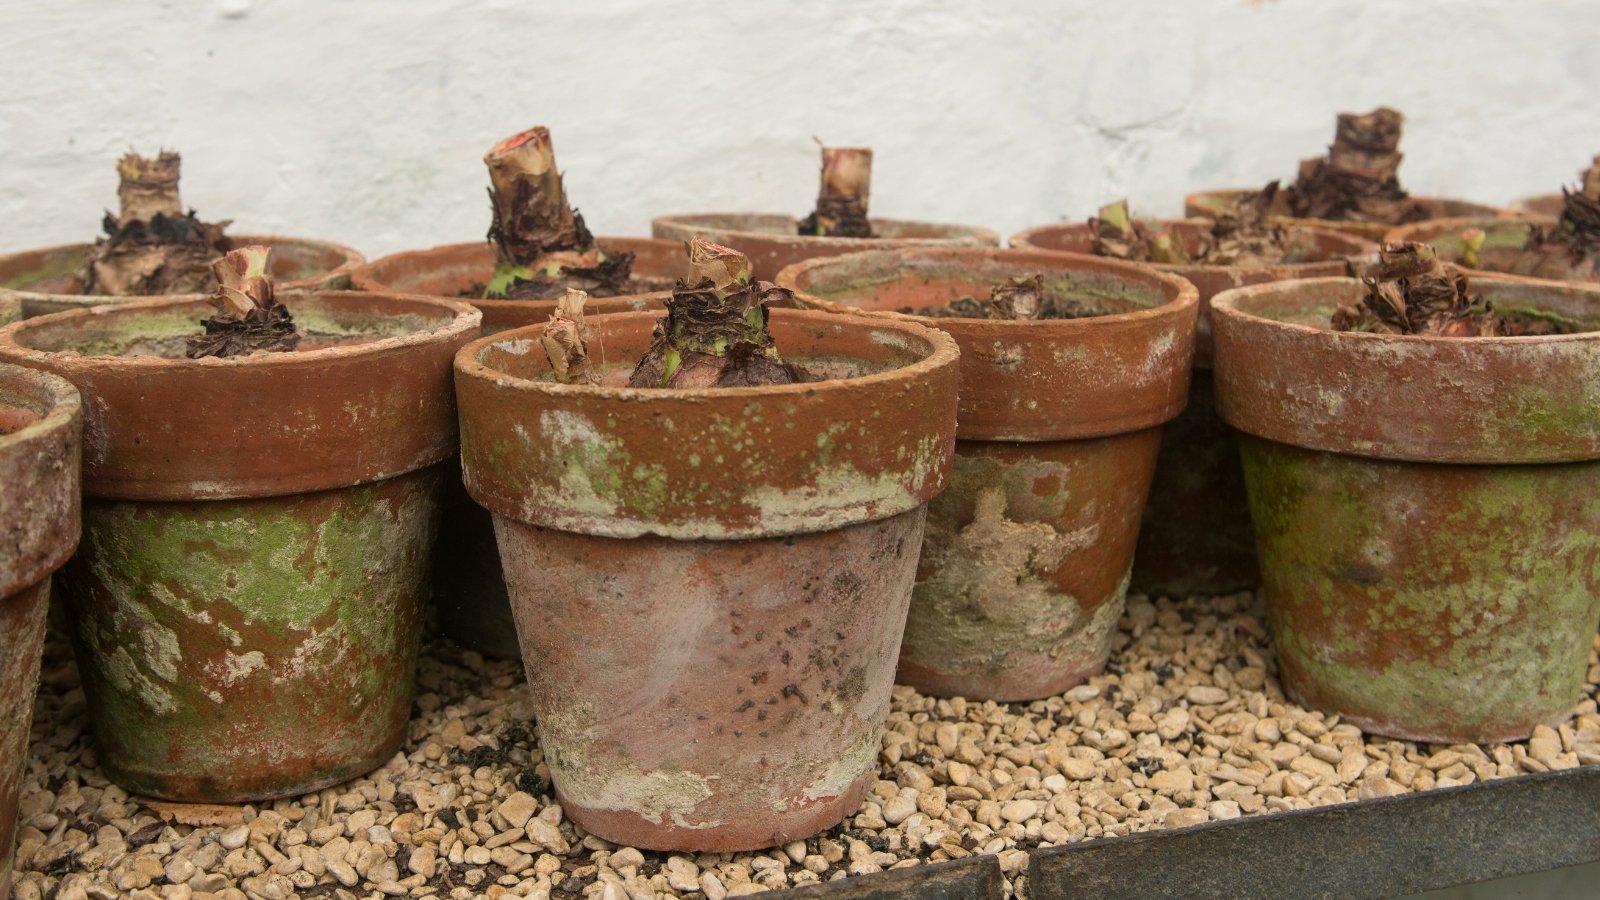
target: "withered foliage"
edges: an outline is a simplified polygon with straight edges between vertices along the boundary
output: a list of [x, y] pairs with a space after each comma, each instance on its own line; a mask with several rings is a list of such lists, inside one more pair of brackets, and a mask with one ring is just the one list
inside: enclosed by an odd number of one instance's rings
[[1302, 160], [1296, 181], [1285, 190], [1288, 212], [1295, 217], [1330, 220], [1398, 224], [1428, 218], [1427, 210], [1421, 203], [1409, 197], [1398, 181], [1398, 169], [1403, 156], [1398, 150], [1403, 124], [1403, 114], [1385, 106], [1366, 114], [1342, 113], [1337, 116], [1336, 134], [1327, 156]]
[[224, 231], [229, 222], [208, 223], [200, 220], [193, 210], [183, 211], [179, 190], [181, 158], [176, 152], [162, 151], [151, 160], [131, 151], [118, 161], [120, 214], [107, 213], [102, 223], [105, 234], [91, 249], [83, 277], [85, 293], [124, 296], [139, 296], [204, 292], [212, 280], [206, 264], [230, 248]]
[[798, 225], [798, 233], [802, 235], [859, 238], [869, 238], [873, 236], [868, 214], [872, 158], [871, 148], [839, 148], [823, 147], [820, 185], [816, 209]]
[[211, 299], [218, 311], [201, 322], [206, 332], [188, 338], [186, 355], [190, 358], [239, 356], [257, 352], [283, 352], [295, 350], [301, 337], [287, 308], [277, 299], [268, 267], [270, 249], [264, 246], [254, 245], [231, 251], [210, 265], [218, 286]]

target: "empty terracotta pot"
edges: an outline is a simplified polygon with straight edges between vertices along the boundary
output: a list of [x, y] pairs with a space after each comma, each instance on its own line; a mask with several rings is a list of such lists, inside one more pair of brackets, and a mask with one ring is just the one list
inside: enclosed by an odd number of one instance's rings
[[[813, 260], [785, 268], [778, 283], [795, 291], [800, 305], [887, 322], [915, 321], [949, 332], [961, 348], [961, 388], [954, 481], [931, 505], [897, 679], [926, 693], [1008, 701], [1031, 700], [1061, 692], [1102, 669], [1122, 610], [1139, 523], [1155, 463], [1162, 425], [1183, 409], [1192, 366], [1197, 291], [1181, 278], [1123, 262], [1072, 254], [977, 248], [915, 248]], [[981, 297], [1010, 277], [1041, 273], [1049, 296], [1082, 299], [1104, 314], [1088, 318], [1016, 321], [906, 316], [893, 310], [939, 306], [964, 295]]]
[[875, 238], [858, 238], [798, 235], [798, 218], [781, 214], [739, 213], [709, 213], [658, 217], [652, 220], [653, 237], [683, 242], [696, 237], [740, 251], [750, 258], [755, 278], [772, 281], [782, 268], [807, 259], [829, 257], [866, 250], [883, 250], [914, 246], [996, 246], [999, 240], [998, 234], [986, 228], [918, 221], [874, 218], [870, 220]]
[[14, 859], [20, 785], [28, 757], [28, 738], [46, 626], [51, 574], [70, 556], [78, 542], [80, 517], [79, 462], [83, 410], [77, 390], [61, 378], [22, 367], [0, 364], [0, 900], [9, 896]]
[[[1487, 218], [1450, 218], [1433, 220], [1396, 227], [1386, 234], [1385, 241], [1412, 241], [1431, 244], [1441, 257], [1473, 270], [1567, 281], [1594, 281], [1593, 267], [1589, 264], [1576, 265], [1564, 245], [1548, 244], [1532, 249], [1527, 248], [1533, 228], [1554, 229], [1557, 218], [1531, 217], [1521, 219]], [[1462, 255], [1466, 232], [1472, 229], [1481, 230], [1485, 236], [1474, 265], [1468, 266]]]
[[[1349, 274], [1350, 259], [1370, 254], [1374, 245], [1361, 238], [1327, 230], [1292, 226], [1288, 238], [1297, 249], [1286, 262], [1275, 265], [1150, 265], [1154, 269], [1181, 276], [1197, 287], [1199, 303], [1193, 372], [1187, 406], [1163, 428], [1160, 454], [1138, 538], [1130, 587], [1135, 592], [1174, 596], [1217, 594], [1252, 588], [1260, 581], [1236, 441], [1215, 411], [1211, 370], [1212, 344], [1209, 299], [1220, 291], [1241, 286], [1289, 279]], [[1063, 223], [1030, 229], [1011, 236], [1012, 247], [1091, 254], [1094, 240], [1086, 223]], [[1165, 220], [1158, 225], [1172, 229], [1193, 254], [1211, 226], [1209, 219]]]
[[450, 359], [476, 332], [479, 313], [464, 304], [400, 295], [323, 292], [283, 296], [303, 336], [299, 351], [186, 360], [183, 343], [211, 308], [207, 302], [176, 298], [136, 301], [38, 317], [0, 329], [0, 359], [54, 372], [75, 384], [84, 396], [83, 541], [61, 575], [101, 765], [128, 792], [185, 801], [235, 802], [306, 793], [368, 771], [390, 758], [406, 736], [442, 463], [457, 449]]
[[[1290, 217], [1287, 213], [1286, 199], [1281, 192], [1273, 210], [1282, 209], [1285, 214], [1278, 218], [1286, 223], [1337, 231], [1374, 241], [1381, 240], [1386, 232], [1395, 225], [1388, 223], [1344, 221]], [[1517, 215], [1510, 210], [1463, 200], [1427, 197], [1412, 197], [1429, 209], [1429, 218], [1470, 216], [1511, 217]], [[1198, 192], [1185, 197], [1184, 211], [1186, 216], [1210, 218], [1253, 189], [1227, 189]]]
[[[493, 658], [520, 659], [520, 651], [490, 515], [464, 492], [456, 459], [445, 488], [433, 593], [440, 610], [441, 631], [461, 646]], [[484, 316], [481, 332], [485, 337], [507, 329], [546, 322], [554, 310], [555, 300], [487, 300], [479, 296], [495, 270], [496, 252], [492, 244], [481, 241], [392, 254], [361, 266], [350, 277], [358, 290], [395, 291], [456, 299], [475, 305]], [[644, 238], [604, 237], [595, 239], [607, 251], [635, 253], [633, 271], [640, 293], [614, 297], [591, 297], [585, 308], [587, 314], [662, 309], [674, 282], [687, 273], [682, 243]]]
[[[1238, 430], [1280, 675], [1290, 697], [1377, 734], [1443, 744], [1517, 740], [1568, 715], [1580, 698], [1600, 605], [1600, 331], [1547, 337], [1453, 338], [1336, 332], [1326, 326], [1335, 305], [1357, 301], [1365, 288], [1354, 279], [1315, 279], [1238, 288], [1213, 298], [1218, 404], [1223, 418]], [[1555, 316], [1587, 329], [1600, 328], [1600, 287], [1484, 276], [1471, 281], [1503, 316]]]
[[[20, 304], [22, 318], [105, 304], [127, 302], [149, 298], [83, 294], [81, 276], [92, 244], [72, 244], [27, 251], [0, 256], [0, 323], [4, 323], [4, 305], [8, 299]], [[279, 290], [343, 289], [349, 286], [351, 272], [365, 260], [360, 253], [343, 245], [317, 240], [277, 236], [229, 235], [233, 247], [262, 244], [272, 248], [271, 269]]]
[[831, 827], [859, 806], [874, 776], [927, 504], [948, 482], [955, 423], [956, 347], [947, 336], [914, 325], [853, 320], [812, 312], [773, 310], [769, 324], [780, 353], [824, 380], [770, 387], [679, 390], [623, 388], [659, 317], [647, 312], [590, 317], [590, 347], [608, 347], [600, 387], [552, 381], [535, 325], [476, 341], [456, 357], [466, 486], [493, 515], [546, 759], [562, 808], [581, 827], [614, 842], [663, 850], [734, 851], [782, 844]]

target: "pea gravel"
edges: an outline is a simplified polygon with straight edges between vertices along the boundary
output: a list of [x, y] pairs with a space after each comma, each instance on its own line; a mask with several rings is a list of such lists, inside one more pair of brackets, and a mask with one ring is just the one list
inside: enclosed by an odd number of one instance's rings
[[879, 778], [859, 814], [820, 836], [757, 854], [662, 854], [609, 844], [566, 822], [550, 791], [519, 664], [487, 661], [441, 640], [425, 643], [408, 743], [399, 754], [370, 776], [308, 796], [249, 806], [186, 806], [143, 801], [108, 783], [96, 763], [78, 678], [65, 641], [49, 642], [21, 803], [16, 900], [104, 898], [518, 897], [623, 900], [685, 896], [716, 900], [975, 854], [996, 854], [1011, 896], [1026, 897], [1027, 851], [1040, 846], [1384, 796], [1600, 762], [1599, 665], [1591, 652], [1586, 693], [1569, 722], [1516, 744], [1432, 746], [1363, 735], [1356, 727], [1286, 702], [1278, 685], [1259, 604], [1242, 595], [1184, 600], [1130, 598], [1107, 673], [1048, 701], [1006, 705], [935, 699], [898, 687], [879, 762]]

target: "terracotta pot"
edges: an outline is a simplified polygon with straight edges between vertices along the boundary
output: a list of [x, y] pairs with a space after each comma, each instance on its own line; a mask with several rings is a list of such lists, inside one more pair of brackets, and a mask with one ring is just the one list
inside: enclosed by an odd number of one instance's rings
[[1511, 208], [1516, 211], [1542, 217], [1557, 218], [1564, 210], [1564, 197], [1560, 192], [1552, 194], [1543, 194], [1522, 198], [1513, 202]]
[[699, 214], [664, 216], [652, 220], [653, 237], [682, 242], [697, 237], [738, 250], [750, 257], [755, 277], [772, 281], [783, 268], [806, 259], [830, 257], [867, 250], [885, 250], [916, 246], [996, 246], [1000, 235], [987, 228], [917, 221], [873, 218], [871, 223], [875, 238], [860, 238], [804, 236], [797, 234], [799, 219], [783, 214], [735, 213]]
[[650, 341], [655, 313], [625, 313], [589, 318], [593, 339], [609, 348], [604, 387], [551, 382], [534, 326], [473, 342], [456, 357], [465, 481], [473, 497], [493, 513], [547, 763], [562, 807], [583, 828], [614, 842], [664, 850], [743, 851], [800, 839], [833, 825], [859, 806], [874, 776], [927, 503], [949, 480], [955, 416], [956, 347], [940, 333], [900, 323], [872, 323], [795, 310], [775, 310], [770, 325], [782, 353], [828, 380], [764, 388], [661, 390], [619, 388]]
[[[1343, 233], [1293, 226], [1290, 241], [1304, 249], [1290, 262], [1269, 266], [1151, 265], [1155, 269], [1181, 276], [1197, 287], [1199, 300], [1195, 345], [1195, 366], [1187, 406], [1163, 429], [1160, 453], [1136, 546], [1130, 589], [1136, 592], [1172, 596], [1224, 593], [1252, 588], [1260, 581], [1237, 447], [1234, 437], [1215, 412], [1211, 371], [1212, 345], [1209, 299], [1222, 290], [1271, 281], [1349, 274], [1349, 260], [1372, 252], [1371, 242]], [[1091, 254], [1093, 237], [1086, 223], [1048, 225], [1020, 232], [1009, 239], [1013, 247]], [[1192, 253], [1211, 225], [1207, 219], [1160, 221], [1162, 227], [1171, 227]]]
[[[1430, 218], [1469, 216], [1516, 217], [1516, 213], [1510, 210], [1463, 200], [1427, 197], [1412, 197], [1428, 209]], [[1388, 223], [1358, 222], [1292, 217], [1285, 215], [1277, 218], [1286, 223], [1337, 231], [1374, 241], [1380, 240], [1393, 225]], [[1211, 217], [1253, 189], [1228, 189], [1199, 192], [1185, 196], [1185, 216]]]
[[[490, 514], [471, 500], [460, 483], [458, 458], [445, 490], [433, 584], [434, 597], [440, 609], [441, 632], [464, 647], [494, 658], [515, 659], [521, 656]], [[495, 250], [490, 243], [478, 241], [394, 254], [360, 266], [350, 278], [358, 290], [407, 292], [462, 300], [478, 308], [484, 316], [482, 336], [547, 321], [556, 306], [554, 301], [524, 300], [486, 300], [479, 297], [459, 297], [464, 293], [480, 293], [495, 269]], [[633, 295], [606, 298], [592, 297], [585, 308], [588, 315], [663, 308], [673, 283], [687, 272], [682, 243], [642, 238], [603, 237], [596, 240], [610, 250], [635, 253], [634, 272], [644, 288], [659, 288]]]
[[[1242, 436], [1243, 459], [1279, 670], [1289, 696], [1378, 734], [1443, 744], [1516, 740], [1565, 717], [1579, 698], [1600, 608], [1595, 562], [1600, 551], [1600, 332], [1543, 337], [1465, 339], [1333, 332], [1325, 324], [1336, 304], [1356, 301], [1365, 288], [1352, 279], [1318, 279], [1242, 288], [1213, 298], [1219, 410]], [[1530, 310], [1600, 326], [1600, 287], [1482, 276], [1472, 282], [1502, 312]]]
[[306, 793], [368, 771], [390, 758], [406, 736], [441, 467], [457, 448], [450, 360], [477, 331], [478, 313], [464, 304], [403, 295], [327, 292], [285, 296], [305, 339], [298, 352], [196, 360], [182, 359], [183, 341], [210, 308], [206, 302], [170, 297], [49, 315], [0, 328], [0, 358], [57, 373], [77, 385], [85, 398], [83, 546], [61, 573], [100, 761], [110, 778], [134, 793], [185, 801], [232, 802]]
[[1595, 281], [1587, 264], [1579, 271], [1563, 246], [1547, 247], [1533, 251], [1524, 249], [1534, 227], [1555, 228], [1556, 218], [1530, 216], [1522, 219], [1484, 218], [1450, 218], [1433, 220], [1396, 227], [1387, 233], [1385, 241], [1419, 241], [1433, 245], [1441, 257], [1460, 263], [1464, 231], [1475, 228], [1484, 231], [1485, 239], [1479, 251], [1477, 264], [1468, 271], [1492, 272], [1565, 281]]
[[[927, 693], [1009, 701], [1035, 699], [1064, 691], [1103, 668], [1123, 605], [1140, 518], [1154, 467], [1162, 426], [1184, 407], [1192, 364], [1197, 291], [1180, 277], [1105, 258], [1024, 250], [918, 248], [864, 253], [796, 264], [779, 275], [779, 283], [796, 291], [801, 305], [888, 321], [917, 321], [949, 332], [961, 348], [961, 390], [954, 481], [932, 504], [897, 679]], [[892, 309], [941, 305], [962, 295], [982, 296], [1009, 277], [1043, 272], [1048, 291], [1089, 297], [1116, 314], [1068, 320], [1007, 321], [901, 316]]]
[[[90, 244], [71, 244], [33, 250], [0, 256], [0, 323], [5, 323], [4, 307], [8, 299], [21, 305], [21, 318], [101, 305], [143, 300], [149, 298], [84, 294], [79, 274], [85, 267]], [[277, 236], [229, 235], [233, 247], [262, 243], [272, 248], [271, 268], [280, 290], [310, 290], [348, 288], [350, 275], [365, 257], [349, 247], [325, 241]]]
[[46, 625], [51, 574], [71, 555], [79, 539], [79, 461], [83, 412], [77, 390], [61, 378], [19, 367], [0, 364], [0, 900], [9, 896], [14, 859], [20, 785], [28, 757], [28, 739]]

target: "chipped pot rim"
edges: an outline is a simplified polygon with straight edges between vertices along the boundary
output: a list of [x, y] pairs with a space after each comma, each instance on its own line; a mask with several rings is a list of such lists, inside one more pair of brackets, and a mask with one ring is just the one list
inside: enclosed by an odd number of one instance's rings
[[[1232, 427], [1263, 438], [1308, 449], [1403, 461], [1474, 464], [1552, 463], [1600, 459], [1600, 330], [1569, 334], [1487, 337], [1451, 337], [1334, 331], [1331, 327], [1278, 320], [1251, 309], [1252, 305], [1276, 300], [1280, 309], [1312, 311], [1357, 298], [1363, 284], [1355, 278], [1322, 278], [1262, 284], [1225, 291], [1212, 300], [1217, 343], [1216, 383], [1219, 413]], [[1526, 294], [1564, 296], [1572, 305], [1592, 304], [1600, 321], [1600, 285], [1473, 273], [1472, 286], [1508, 288]], [[1382, 378], [1356, 378], [1359, 372], [1382, 374]]]
[[[83, 402], [77, 387], [57, 374], [0, 360], [0, 405], [20, 407], [37, 417], [0, 438], [0, 494], [0, 510], [19, 517], [3, 524], [19, 538], [0, 547], [0, 601], [42, 580], [72, 554], [79, 541], [79, 452]], [[38, 458], [60, 457], [39, 481], [28, 481], [26, 475], [39, 473]]]
[[798, 226], [801, 218], [785, 213], [748, 211], [678, 213], [654, 217], [651, 221], [653, 231], [691, 232], [706, 235], [726, 234], [787, 242], [816, 247], [859, 247], [864, 249], [879, 246], [922, 245], [945, 246], [968, 244], [998, 245], [1000, 235], [992, 229], [959, 223], [871, 216], [868, 221], [876, 228], [885, 227], [895, 229], [937, 229], [948, 233], [941, 236], [902, 236], [880, 235], [864, 238], [810, 235], [759, 230], [743, 227], [714, 224], [713, 220], [759, 220], [786, 221]]
[[[1288, 262], [1240, 264], [1170, 263], [1138, 262], [1134, 264], [1182, 276], [1189, 272], [1203, 272], [1242, 276], [1274, 270], [1285, 272], [1285, 277], [1293, 277], [1293, 271], [1314, 269], [1349, 259], [1372, 255], [1375, 249], [1369, 240], [1295, 219], [1284, 226], [1298, 233], [1307, 233], [1318, 239], [1319, 257]], [[1060, 222], [1031, 227], [1017, 232], [1008, 238], [1009, 247], [1051, 253], [1080, 253], [1080, 251], [1060, 250], [1034, 242], [1044, 237], [1064, 232], [1087, 232], [1089, 226], [1083, 222]], [[1213, 220], [1198, 217], [1150, 219], [1162, 228], [1176, 226], [1191, 229], [1209, 226]], [[1324, 250], [1326, 244], [1344, 245], [1344, 250]], [[1115, 257], [1096, 257], [1110, 259]]]

